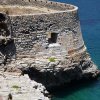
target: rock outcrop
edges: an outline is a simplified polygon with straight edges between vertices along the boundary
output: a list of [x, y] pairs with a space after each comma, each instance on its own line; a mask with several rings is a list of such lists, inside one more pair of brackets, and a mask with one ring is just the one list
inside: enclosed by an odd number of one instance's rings
[[[51, 99], [45, 96], [48, 96], [48, 92], [47, 92], [45, 87], [41, 84], [31, 80], [30, 79], [28, 76], [29, 75], [19, 76], [19, 73], [12, 73], [4, 72], [0, 72], [0, 100], [49, 100]], [[11, 98], [13, 99], [10, 99]]]
[[[80, 55], [81, 56], [77, 55], [75, 58], [75, 56], [72, 58], [68, 58], [58, 59], [52, 58], [52, 60], [48, 59], [44, 59], [42, 60], [38, 59], [33, 62], [33, 60], [32, 59], [28, 60], [28, 61], [24, 59], [24, 60], [16, 62], [16, 64], [14, 61], [14, 64], [8, 67], [7, 71], [13, 71], [17, 72], [17, 71], [19, 72], [20, 71], [24, 74], [28, 74], [30, 76], [31, 80], [34, 80], [38, 82], [43, 84], [45, 87], [49, 89], [50, 88], [59, 86], [63, 85], [67, 85], [67, 83], [69, 83], [75, 80], [80, 80], [85, 79], [83, 80], [96, 79], [100, 74], [100, 72], [97, 67], [92, 61], [88, 53], [86, 51], [85, 53]], [[13, 69], [12, 67], [13, 65]]]

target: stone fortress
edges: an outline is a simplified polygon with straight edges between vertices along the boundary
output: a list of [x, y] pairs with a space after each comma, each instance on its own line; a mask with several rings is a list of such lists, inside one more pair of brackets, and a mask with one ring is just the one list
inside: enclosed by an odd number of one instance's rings
[[79, 18], [78, 13], [78, 7], [74, 6], [74, 5], [62, 3], [51, 1], [41, 0], [43, 1], [37, 0], [0, 0], [0, 70], [2, 70], [10, 72], [18, 72], [22, 71], [24, 73], [28, 73], [30, 77], [31, 78], [47, 87], [58, 86], [59, 86], [72, 81], [73, 80], [79, 80], [85, 78], [85, 79], [96, 78], [99, 74], [99, 72], [95, 64], [92, 62], [84, 44], [81, 31]]
[[[84, 45], [84, 41], [83, 41], [81, 32], [79, 19], [78, 14], [78, 8], [75, 6], [68, 4], [60, 3], [49, 1], [26, 0], [3, 0], [5, 1], [0, 1], [0, 11], [1, 23], [0, 27], [4, 26], [2, 30], [1, 28], [1, 45], [3, 50], [4, 48], [5, 50], [6, 51], [2, 53], [2, 50], [1, 51], [2, 55], [7, 56], [5, 57], [13, 59], [22, 58], [30, 58], [43, 57], [45, 58], [53, 56], [61, 58], [65, 56], [71, 56], [76, 55], [80, 53], [84, 53], [86, 51], [86, 47]], [[2, 39], [7, 39], [7, 41], [6, 48], [2, 45], [2, 41], [5, 41]], [[3, 36], [2, 34], [4, 29], [4, 31], [6, 36]], [[12, 40], [13, 41], [9, 43], [10, 40]]]

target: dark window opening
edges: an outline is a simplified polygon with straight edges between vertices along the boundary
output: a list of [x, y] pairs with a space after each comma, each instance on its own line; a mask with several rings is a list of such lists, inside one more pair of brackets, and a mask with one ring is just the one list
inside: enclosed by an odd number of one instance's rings
[[50, 43], [56, 43], [57, 42], [57, 38], [58, 34], [56, 33], [51, 33], [49, 38], [48, 41]]

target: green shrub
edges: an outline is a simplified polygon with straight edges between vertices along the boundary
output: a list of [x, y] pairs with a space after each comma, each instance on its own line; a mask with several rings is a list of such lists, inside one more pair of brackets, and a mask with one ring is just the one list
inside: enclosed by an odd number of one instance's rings
[[13, 85], [12, 88], [17, 89], [21, 88], [20, 87], [16, 85]]
[[56, 61], [54, 57], [50, 57], [52, 58], [49, 58], [50, 63], [51, 62], [55, 62]]

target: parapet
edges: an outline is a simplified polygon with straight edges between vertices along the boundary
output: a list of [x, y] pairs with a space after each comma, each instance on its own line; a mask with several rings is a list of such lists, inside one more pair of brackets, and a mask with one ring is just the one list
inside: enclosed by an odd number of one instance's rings
[[53, 13], [65, 11], [73, 11], [77, 10], [77, 7], [73, 5], [62, 3], [50, 1], [44, 0], [39, 1], [41, 0], [0, 0], [0, 11], [2, 11], [6, 13], [6, 12], [10, 12], [8, 13], [12, 15], [18, 14], [16, 15], [20, 14], [18, 15], [25, 14], [29, 14], [44, 13]]

